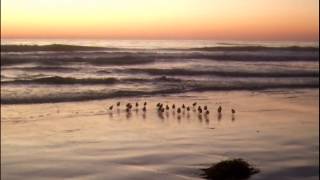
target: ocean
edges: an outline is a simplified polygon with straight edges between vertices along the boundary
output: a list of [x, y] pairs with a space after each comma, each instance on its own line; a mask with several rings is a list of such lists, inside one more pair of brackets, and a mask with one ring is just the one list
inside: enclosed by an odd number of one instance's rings
[[51, 39], [47, 40], [23, 39], [3, 39], [1, 46], [1, 104], [8, 104], [46, 103], [93, 100], [121, 97], [141, 97], [171, 94], [179, 94], [189, 92], [249, 90], [260, 91], [278, 89], [294, 89], [309, 88], [313, 89], [319, 87], [319, 48], [317, 43], [307, 42], [243, 42], [239, 41], [169, 40], [71, 40]]

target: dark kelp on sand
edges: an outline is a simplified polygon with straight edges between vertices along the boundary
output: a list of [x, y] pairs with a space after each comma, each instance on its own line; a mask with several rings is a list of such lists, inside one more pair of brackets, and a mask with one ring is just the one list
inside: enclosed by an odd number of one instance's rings
[[230, 160], [225, 160], [211, 166], [211, 167], [204, 169], [202, 169], [203, 172], [202, 177], [212, 180], [244, 180], [249, 178], [250, 176], [259, 172], [259, 169], [256, 168], [251, 165], [247, 162], [242, 159], [234, 159]]

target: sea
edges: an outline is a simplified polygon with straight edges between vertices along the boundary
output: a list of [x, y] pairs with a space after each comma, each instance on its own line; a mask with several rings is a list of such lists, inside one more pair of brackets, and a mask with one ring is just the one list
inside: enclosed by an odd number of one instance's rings
[[139, 97], [192, 92], [217, 91], [229, 91], [246, 90], [261, 91], [279, 89], [294, 89], [309, 88], [314, 89], [319, 87], [319, 49], [318, 42], [261, 42], [194, 40], [111, 40], [39, 39], [2, 39], [1, 44], [1, 104], [8, 104], [47, 103], [94, 100], [123, 97]]

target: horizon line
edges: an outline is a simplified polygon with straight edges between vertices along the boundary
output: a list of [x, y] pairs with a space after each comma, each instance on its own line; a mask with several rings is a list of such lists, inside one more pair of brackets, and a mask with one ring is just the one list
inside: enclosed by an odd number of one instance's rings
[[307, 40], [289, 39], [222, 39], [216, 38], [218, 39], [212, 38], [111, 38], [105, 37], [107, 38], [100, 37], [102, 38], [94, 37], [1, 37], [0, 39], [3, 40], [120, 40], [118, 41], [124, 40], [122, 41], [130, 40], [135, 41], [133, 40], [150, 41], [234, 41], [255, 42], [316, 42], [314, 43], [319, 42], [319, 38], [314, 40], [306, 39]]

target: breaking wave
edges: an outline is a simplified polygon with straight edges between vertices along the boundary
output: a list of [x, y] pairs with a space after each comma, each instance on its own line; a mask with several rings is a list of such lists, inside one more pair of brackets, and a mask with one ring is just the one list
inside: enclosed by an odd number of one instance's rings
[[297, 88], [295, 89], [304, 88], [319, 88], [318, 80], [317, 80], [300, 83], [299, 82], [295, 83], [243, 83], [223, 84], [225, 83], [217, 84], [213, 83], [209, 84], [195, 84], [180, 86], [170, 86], [164, 89], [158, 89], [146, 91], [138, 90], [119, 90], [104, 92], [99, 91], [95, 92], [87, 92], [79, 93], [71, 95], [67, 93], [65, 94], [62, 93], [54, 96], [47, 96], [43, 97], [39, 96], [17, 97], [1, 97], [1, 104], [21, 104], [44, 103], [71, 102], [76, 101], [98, 100], [111, 98], [132, 97], [153, 96], [157, 95], [174, 94], [189, 92], [217, 91], [223, 91], [246, 90], [257, 90], [278, 89]]
[[64, 77], [54, 76], [52, 77], [45, 77], [30, 79], [23, 79], [6, 81], [2, 81], [1, 84], [5, 85], [22, 84], [36, 84], [61, 85], [70, 85], [74, 84], [91, 85], [107, 85], [119, 83], [132, 83], [159, 82], [178, 82], [183, 81], [183, 80], [176, 78], [169, 78], [165, 76], [157, 78], [144, 79], [142, 78], [87, 78], [79, 79], [81, 78]]

